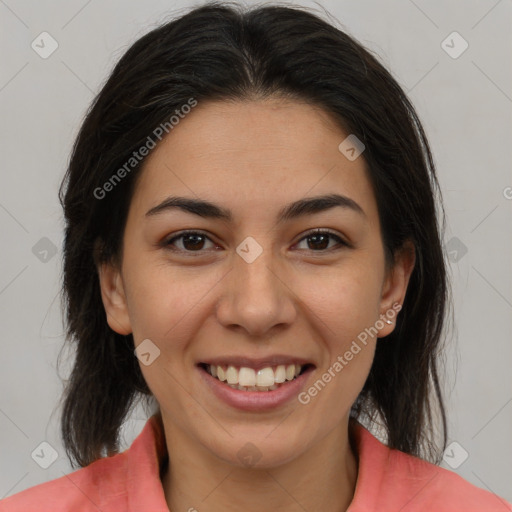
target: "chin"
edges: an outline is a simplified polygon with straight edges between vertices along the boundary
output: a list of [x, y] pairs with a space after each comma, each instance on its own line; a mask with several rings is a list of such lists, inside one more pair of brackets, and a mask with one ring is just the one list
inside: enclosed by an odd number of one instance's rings
[[[256, 437], [251, 431], [245, 435], [241, 432], [237, 435], [232, 437], [227, 436], [221, 441], [212, 444], [211, 440], [206, 446], [212, 454], [228, 464], [241, 468], [254, 469], [270, 469], [278, 467], [290, 462], [299, 456], [306, 443], [301, 438], [297, 443], [286, 434], [272, 438], [261, 434], [262, 430], [260, 426]], [[272, 428], [267, 431], [272, 432]]]

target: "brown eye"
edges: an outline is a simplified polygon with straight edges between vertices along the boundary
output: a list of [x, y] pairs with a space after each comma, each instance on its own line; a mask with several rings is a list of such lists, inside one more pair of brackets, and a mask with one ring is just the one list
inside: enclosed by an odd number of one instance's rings
[[191, 252], [201, 252], [202, 249], [205, 249], [205, 241], [207, 240], [211, 241], [206, 235], [200, 232], [194, 231], [186, 231], [188, 232], [183, 232], [173, 237], [165, 242], [165, 246], [174, 246], [176, 241], [180, 241], [180, 243], [176, 250], [180, 251]]
[[305, 249], [315, 252], [323, 252], [329, 248], [329, 244], [331, 240], [337, 241], [337, 245], [347, 246], [349, 245], [343, 241], [339, 236], [329, 231], [323, 230], [315, 230], [317, 231], [311, 232], [301, 239], [300, 243], [305, 240], [308, 241], [308, 247]]
[[[198, 231], [185, 231], [173, 236], [164, 243], [165, 247], [169, 247], [174, 251], [188, 253], [199, 253], [204, 252], [209, 249], [213, 249], [215, 245], [207, 235]], [[307, 247], [303, 249], [313, 252], [326, 252], [330, 249], [336, 250], [336, 246], [350, 246], [339, 236], [331, 231], [318, 229], [307, 234], [301, 239], [297, 245], [307, 240]], [[208, 241], [213, 245], [209, 247], [205, 247]], [[337, 242], [333, 245], [330, 245], [332, 241]]]

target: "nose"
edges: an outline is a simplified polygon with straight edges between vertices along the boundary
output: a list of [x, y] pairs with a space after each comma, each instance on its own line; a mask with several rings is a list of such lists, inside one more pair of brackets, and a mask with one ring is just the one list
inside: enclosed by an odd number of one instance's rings
[[225, 327], [231, 329], [245, 330], [248, 335], [260, 338], [267, 336], [278, 328], [283, 328], [292, 324], [297, 315], [296, 302], [296, 297], [293, 292], [289, 274], [285, 270], [284, 266], [278, 263], [270, 248], [264, 249], [259, 256], [252, 261], [243, 257], [236, 253], [233, 259], [233, 267], [224, 280], [224, 287], [216, 309], [218, 321]]

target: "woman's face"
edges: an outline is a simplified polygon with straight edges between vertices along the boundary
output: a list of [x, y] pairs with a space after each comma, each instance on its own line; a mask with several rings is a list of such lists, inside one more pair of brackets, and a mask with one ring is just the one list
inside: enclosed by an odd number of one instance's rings
[[[263, 101], [199, 103], [148, 156], [133, 196], [125, 228], [121, 269], [105, 264], [101, 269], [102, 295], [110, 327], [121, 334], [132, 333], [139, 353], [141, 371], [160, 406], [167, 434], [174, 433], [220, 459], [240, 466], [251, 454], [254, 465], [271, 467], [306, 453], [333, 431], [346, 431], [349, 412], [369, 373], [377, 339], [390, 333], [395, 326], [377, 321], [397, 303], [402, 305], [415, 254], [404, 251], [391, 272], [386, 272], [377, 206], [362, 156], [351, 160], [337, 148], [347, 136], [321, 109], [300, 103], [274, 99]], [[296, 379], [271, 391], [236, 390], [205, 372], [204, 364], [220, 365], [234, 379], [250, 382], [253, 378], [282, 380], [283, 367], [299, 362], [308, 370]], [[196, 214], [166, 202], [172, 196], [216, 205], [195, 207]], [[309, 203], [315, 197], [341, 195], [339, 205], [326, 202]], [[195, 235], [177, 237], [183, 230], [198, 231]], [[316, 229], [333, 233], [316, 235], [310, 232]]]

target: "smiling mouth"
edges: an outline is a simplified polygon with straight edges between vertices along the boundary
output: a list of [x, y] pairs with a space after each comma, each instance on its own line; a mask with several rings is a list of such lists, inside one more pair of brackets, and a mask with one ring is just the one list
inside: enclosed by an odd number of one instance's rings
[[245, 391], [272, 391], [277, 389], [289, 382], [294, 380], [315, 365], [309, 364], [299, 365], [301, 364], [278, 365], [270, 366], [257, 370], [247, 367], [240, 367], [229, 365], [213, 365], [200, 362], [198, 366], [214, 378], [234, 389]]

